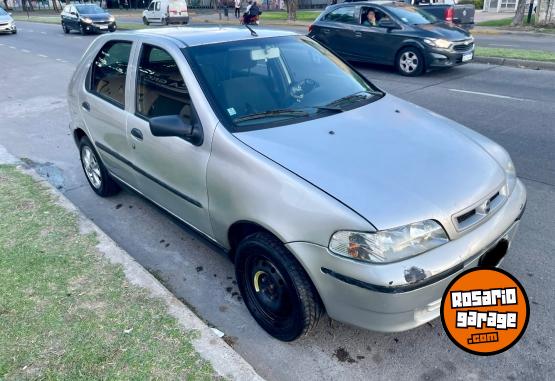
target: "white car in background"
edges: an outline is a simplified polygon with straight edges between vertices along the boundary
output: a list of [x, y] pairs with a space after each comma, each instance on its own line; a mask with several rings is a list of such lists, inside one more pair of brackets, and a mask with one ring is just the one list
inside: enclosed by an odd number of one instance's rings
[[153, 0], [145, 11], [143, 11], [143, 24], [148, 25], [151, 23], [172, 24], [176, 23], [181, 24], [186, 24], [189, 22], [189, 18], [186, 0]]
[[11, 16], [12, 15], [4, 10], [5, 9], [0, 8], [0, 33], [7, 33], [16, 34], [17, 32], [16, 26], [15, 22]]

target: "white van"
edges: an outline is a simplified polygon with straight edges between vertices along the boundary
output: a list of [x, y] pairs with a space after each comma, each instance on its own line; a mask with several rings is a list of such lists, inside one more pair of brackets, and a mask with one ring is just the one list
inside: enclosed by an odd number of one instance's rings
[[189, 22], [189, 18], [186, 0], [153, 0], [145, 11], [143, 11], [143, 21], [145, 25], [149, 25], [151, 23], [156, 23], [169, 24], [173, 23], [186, 24]]

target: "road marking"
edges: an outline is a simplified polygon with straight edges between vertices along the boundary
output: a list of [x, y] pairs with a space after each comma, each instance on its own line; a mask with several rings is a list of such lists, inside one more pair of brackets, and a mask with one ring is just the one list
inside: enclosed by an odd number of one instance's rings
[[43, 54], [38, 54], [38, 56], [44, 58], [48, 58], [48, 56]]
[[73, 37], [77, 39], [82, 39], [82, 37], [78, 36]]
[[26, 53], [30, 53], [30, 51], [26, 49], [21, 49], [22, 52]]
[[44, 32], [39, 32], [42, 34], [46, 35], [48, 33]]
[[448, 90], [453, 92], [457, 92], [471, 94], [477, 95], [486, 96], [504, 99], [508, 99], [522, 101], [532, 101], [534, 100], [514, 97], [496, 94], [480, 92], [456, 89], [449, 88]]

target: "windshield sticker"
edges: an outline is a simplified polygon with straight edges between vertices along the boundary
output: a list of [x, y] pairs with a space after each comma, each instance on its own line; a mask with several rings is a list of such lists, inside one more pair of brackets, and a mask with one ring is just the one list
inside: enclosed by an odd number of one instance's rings
[[228, 108], [227, 111], [230, 116], [232, 116], [236, 115], [236, 112], [234, 108], [232, 107], [230, 108]]

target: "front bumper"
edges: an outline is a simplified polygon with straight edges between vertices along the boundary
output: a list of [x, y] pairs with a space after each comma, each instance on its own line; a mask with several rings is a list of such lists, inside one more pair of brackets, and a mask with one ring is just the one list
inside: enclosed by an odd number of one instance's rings
[[15, 23], [10, 23], [12, 24], [4, 24], [0, 25], [0, 33], [12, 33], [17, 30]]
[[117, 29], [117, 26], [115, 20], [114, 22], [104, 23], [90, 23], [92, 24], [82, 23], [82, 24], [85, 30], [85, 31], [90, 32], [96, 32], [96, 33], [108, 31], [113, 31]]
[[[451, 67], [471, 62], [473, 60], [475, 51], [474, 47], [464, 51], [456, 51], [452, 49], [446, 50], [448, 49], [428, 48], [426, 51], [426, 58], [425, 56], [426, 63], [429, 68], [444, 68]], [[470, 56], [471, 58], [467, 60], [463, 60], [463, 57], [469, 57]]]
[[491, 253], [504, 255], [517, 230], [520, 218], [526, 202], [526, 191], [523, 184], [519, 180], [510, 196], [502, 207], [488, 220], [470, 232], [444, 245], [421, 255], [399, 262], [387, 264], [365, 264], [334, 255], [325, 247], [304, 242], [294, 242], [286, 245], [295, 255], [308, 273], [319, 293], [328, 314], [333, 319], [371, 330], [386, 332], [404, 331], [421, 325], [439, 316], [441, 298], [446, 287], [455, 276], [466, 269], [478, 266], [485, 253]]

